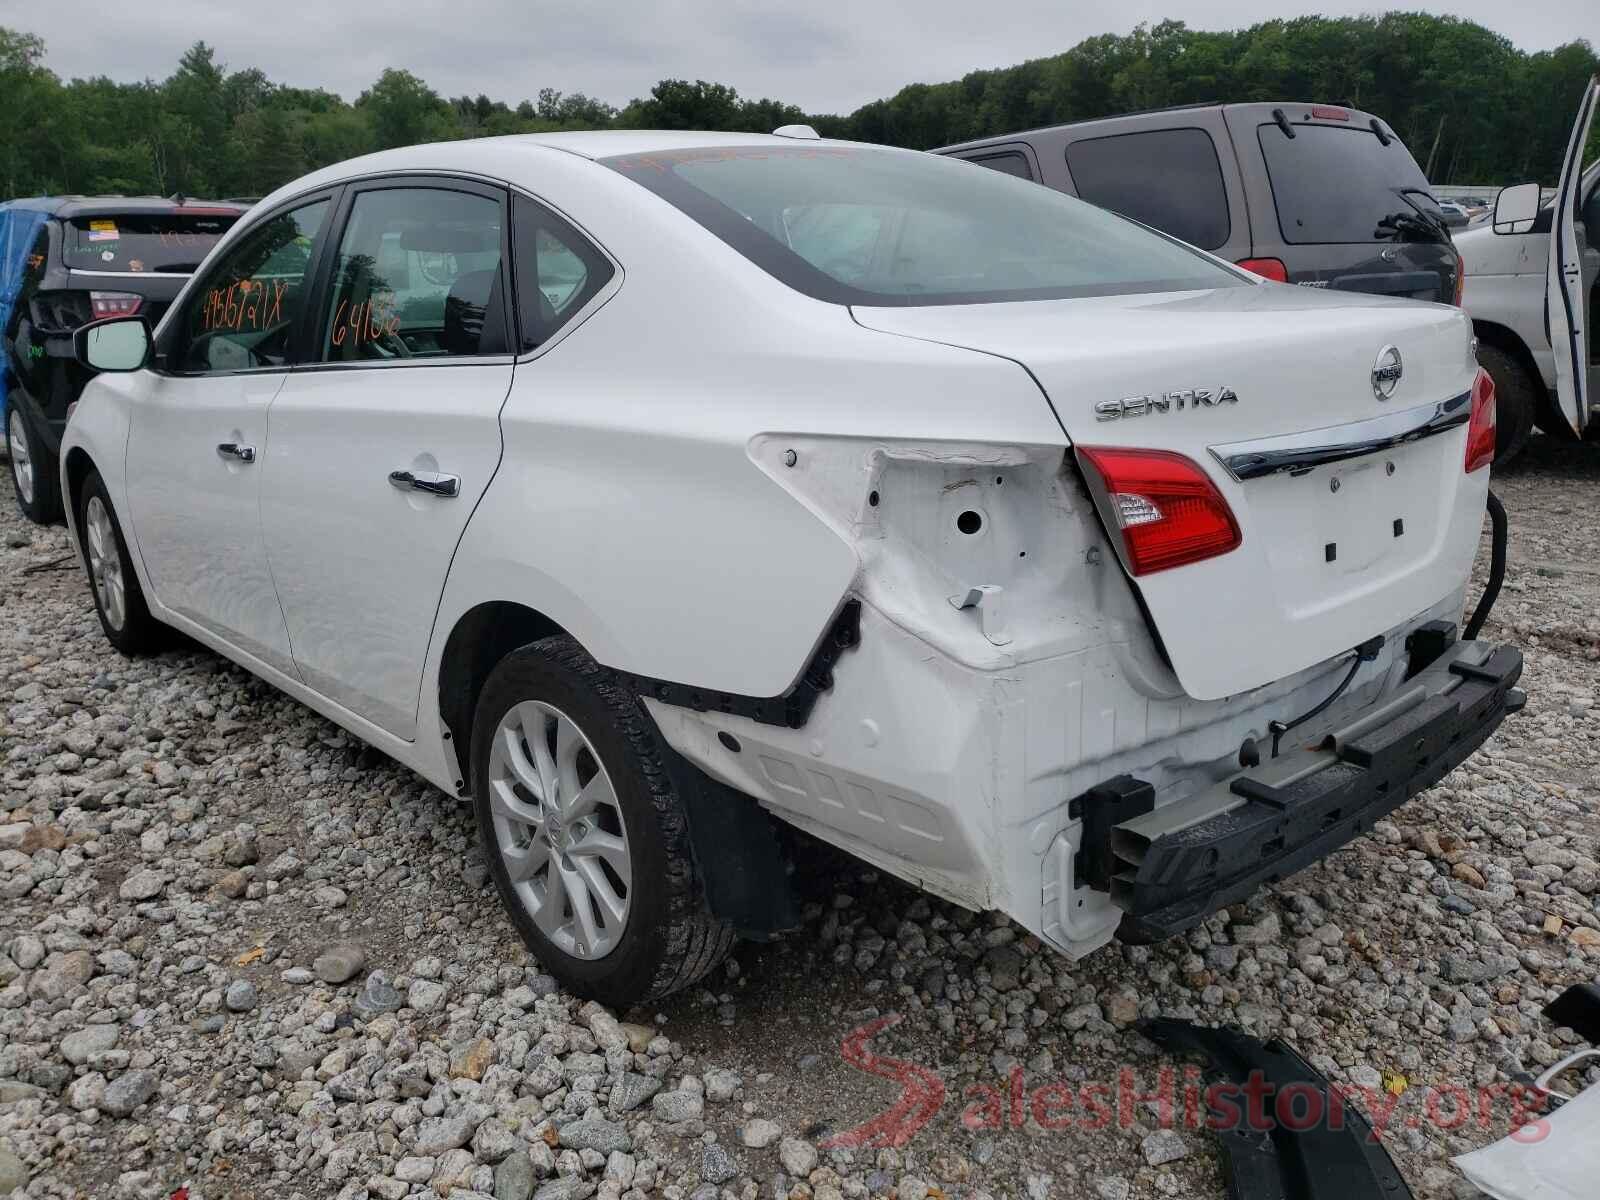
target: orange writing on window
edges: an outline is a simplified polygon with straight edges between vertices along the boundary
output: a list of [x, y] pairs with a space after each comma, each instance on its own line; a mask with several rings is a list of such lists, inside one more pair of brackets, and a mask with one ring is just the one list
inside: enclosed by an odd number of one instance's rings
[[384, 293], [351, 307], [348, 300], [341, 300], [336, 309], [331, 335], [332, 345], [343, 346], [347, 339], [358, 345], [364, 342], [373, 342], [397, 336], [400, 328], [400, 318], [395, 309], [392, 293]]
[[245, 278], [226, 288], [213, 288], [207, 293], [201, 309], [201, 325], [203, 331], [232, 330], [267, 330], [283, 322], [283, 301], [288, 291], [288, 282], [281, 280], [260, 280]]

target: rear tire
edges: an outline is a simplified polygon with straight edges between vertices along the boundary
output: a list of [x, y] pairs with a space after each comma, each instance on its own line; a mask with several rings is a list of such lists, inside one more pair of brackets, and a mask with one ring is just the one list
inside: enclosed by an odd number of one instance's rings
[[22, 404], [14, 402], [8, 407], [6, 421], [6, 445], [11, 464], [12, 483], [20, 511], [29, 520], [38, 524], [49, 524], [60, 520], [62, 513], [59, 485], [58, 461], [44, 447]]
[[1497, 440], [1495, 458], [1495, 467], [1502, 467], [1514, 459], [1524, 448], [1532, 432], [1538, 407], [1538, 392], [1528, 370], [1512, 354], [1496, 346], [1479, 343], [1477, 354], [1478, 362], [1489, 374], [1495, 386]]
[[106, 637], [118, 651], [130, 657], [147, 654], [161, 648], [164, 629], [150, 614], [109, 494], [98, 471], [91, 470], [79, 491], [76, 528], [96, 610]]
[[640, 703], [570, 637], [554, 635], [513, 651], [492, 670], [476, 706], [471, 755], [474, 804], [485, 856], [498, 892], [520, 936], [547, 970], [570, 992], [619, 1008], [667, 995], [697, 982], [724, 958], [736, 940], [732, 927], [708, 914], [692, 858], [686, 810], [666, 766], [667, 748]]

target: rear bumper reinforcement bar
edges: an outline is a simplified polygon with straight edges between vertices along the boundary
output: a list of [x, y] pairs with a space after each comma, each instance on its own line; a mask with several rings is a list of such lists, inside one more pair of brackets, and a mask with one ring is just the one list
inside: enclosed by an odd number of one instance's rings
[[1185, 930], [1220, 908], [1248, 897], [1261, 883], [1276, 880], [1326, 856], [1456, 767], [1492, 734], [1509, 711], [1517, 711], [1526, 698], [1514, 689], [1524, 665], [1519, 650], [1476, 642], [1457, 642], [1394, 693], [1314, 745], [1296, 749], [1188, 798], [1121, 822], [1110, 829], [1111, 899], [1126, 912], [1119, 934], [1126, 941], [1153, 941]]

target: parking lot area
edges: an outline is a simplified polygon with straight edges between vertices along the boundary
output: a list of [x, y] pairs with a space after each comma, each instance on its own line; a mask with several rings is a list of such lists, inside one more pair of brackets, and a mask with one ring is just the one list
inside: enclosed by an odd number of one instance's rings
[[375, 1196], [668, 1200], [1013, 1197], [1222, 1197], [1218, 1143], [1183, 1110], [1187, 1075], [1131, 1027], [1140, 1017], [1171, 1016], [1287, 1040], [1330, 1077], [1357, 1090], [1418, 1197], [1473, 1196], [1447, 1160], [1505, 1134], [1518, 1114], [1505, 1084], [1571, 1049], [1538, 1012], [1555, 993], [1600, 971], [1600, 449], [1539, 438], [1494, 485], [1511, 515], [1510, 572], [1485, 636], [1523, 649], [1528, 706], [1463, 767], [1343, 850], [1164, 945], [1107, 948], [1074, 965], [1002, 919], [961, 911], [817, 848], [807, 852], [805, 928], [774, 944], [746, 944], [706, 984], [645, 1010], [613, 1014], [563, 995], [528, 955], [494, 897], [468, 809], [220, 657], [187, 643], [142, 661], [109, 650], [63, 528], [27, 525], [6, 503], [0, 533], [0, 1195], [106, 1198]]

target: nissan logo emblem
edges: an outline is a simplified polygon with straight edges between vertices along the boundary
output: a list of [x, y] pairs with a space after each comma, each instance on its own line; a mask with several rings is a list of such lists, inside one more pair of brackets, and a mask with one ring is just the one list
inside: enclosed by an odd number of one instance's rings
[[1371, 372], [1371, 381], [1374, 394], [1379, 401], [1386, 401], [1393, 395], [1403, 374], [1403, 363], [1401, 355], [1394, 345], [1386, 345], [1379, 352]]

